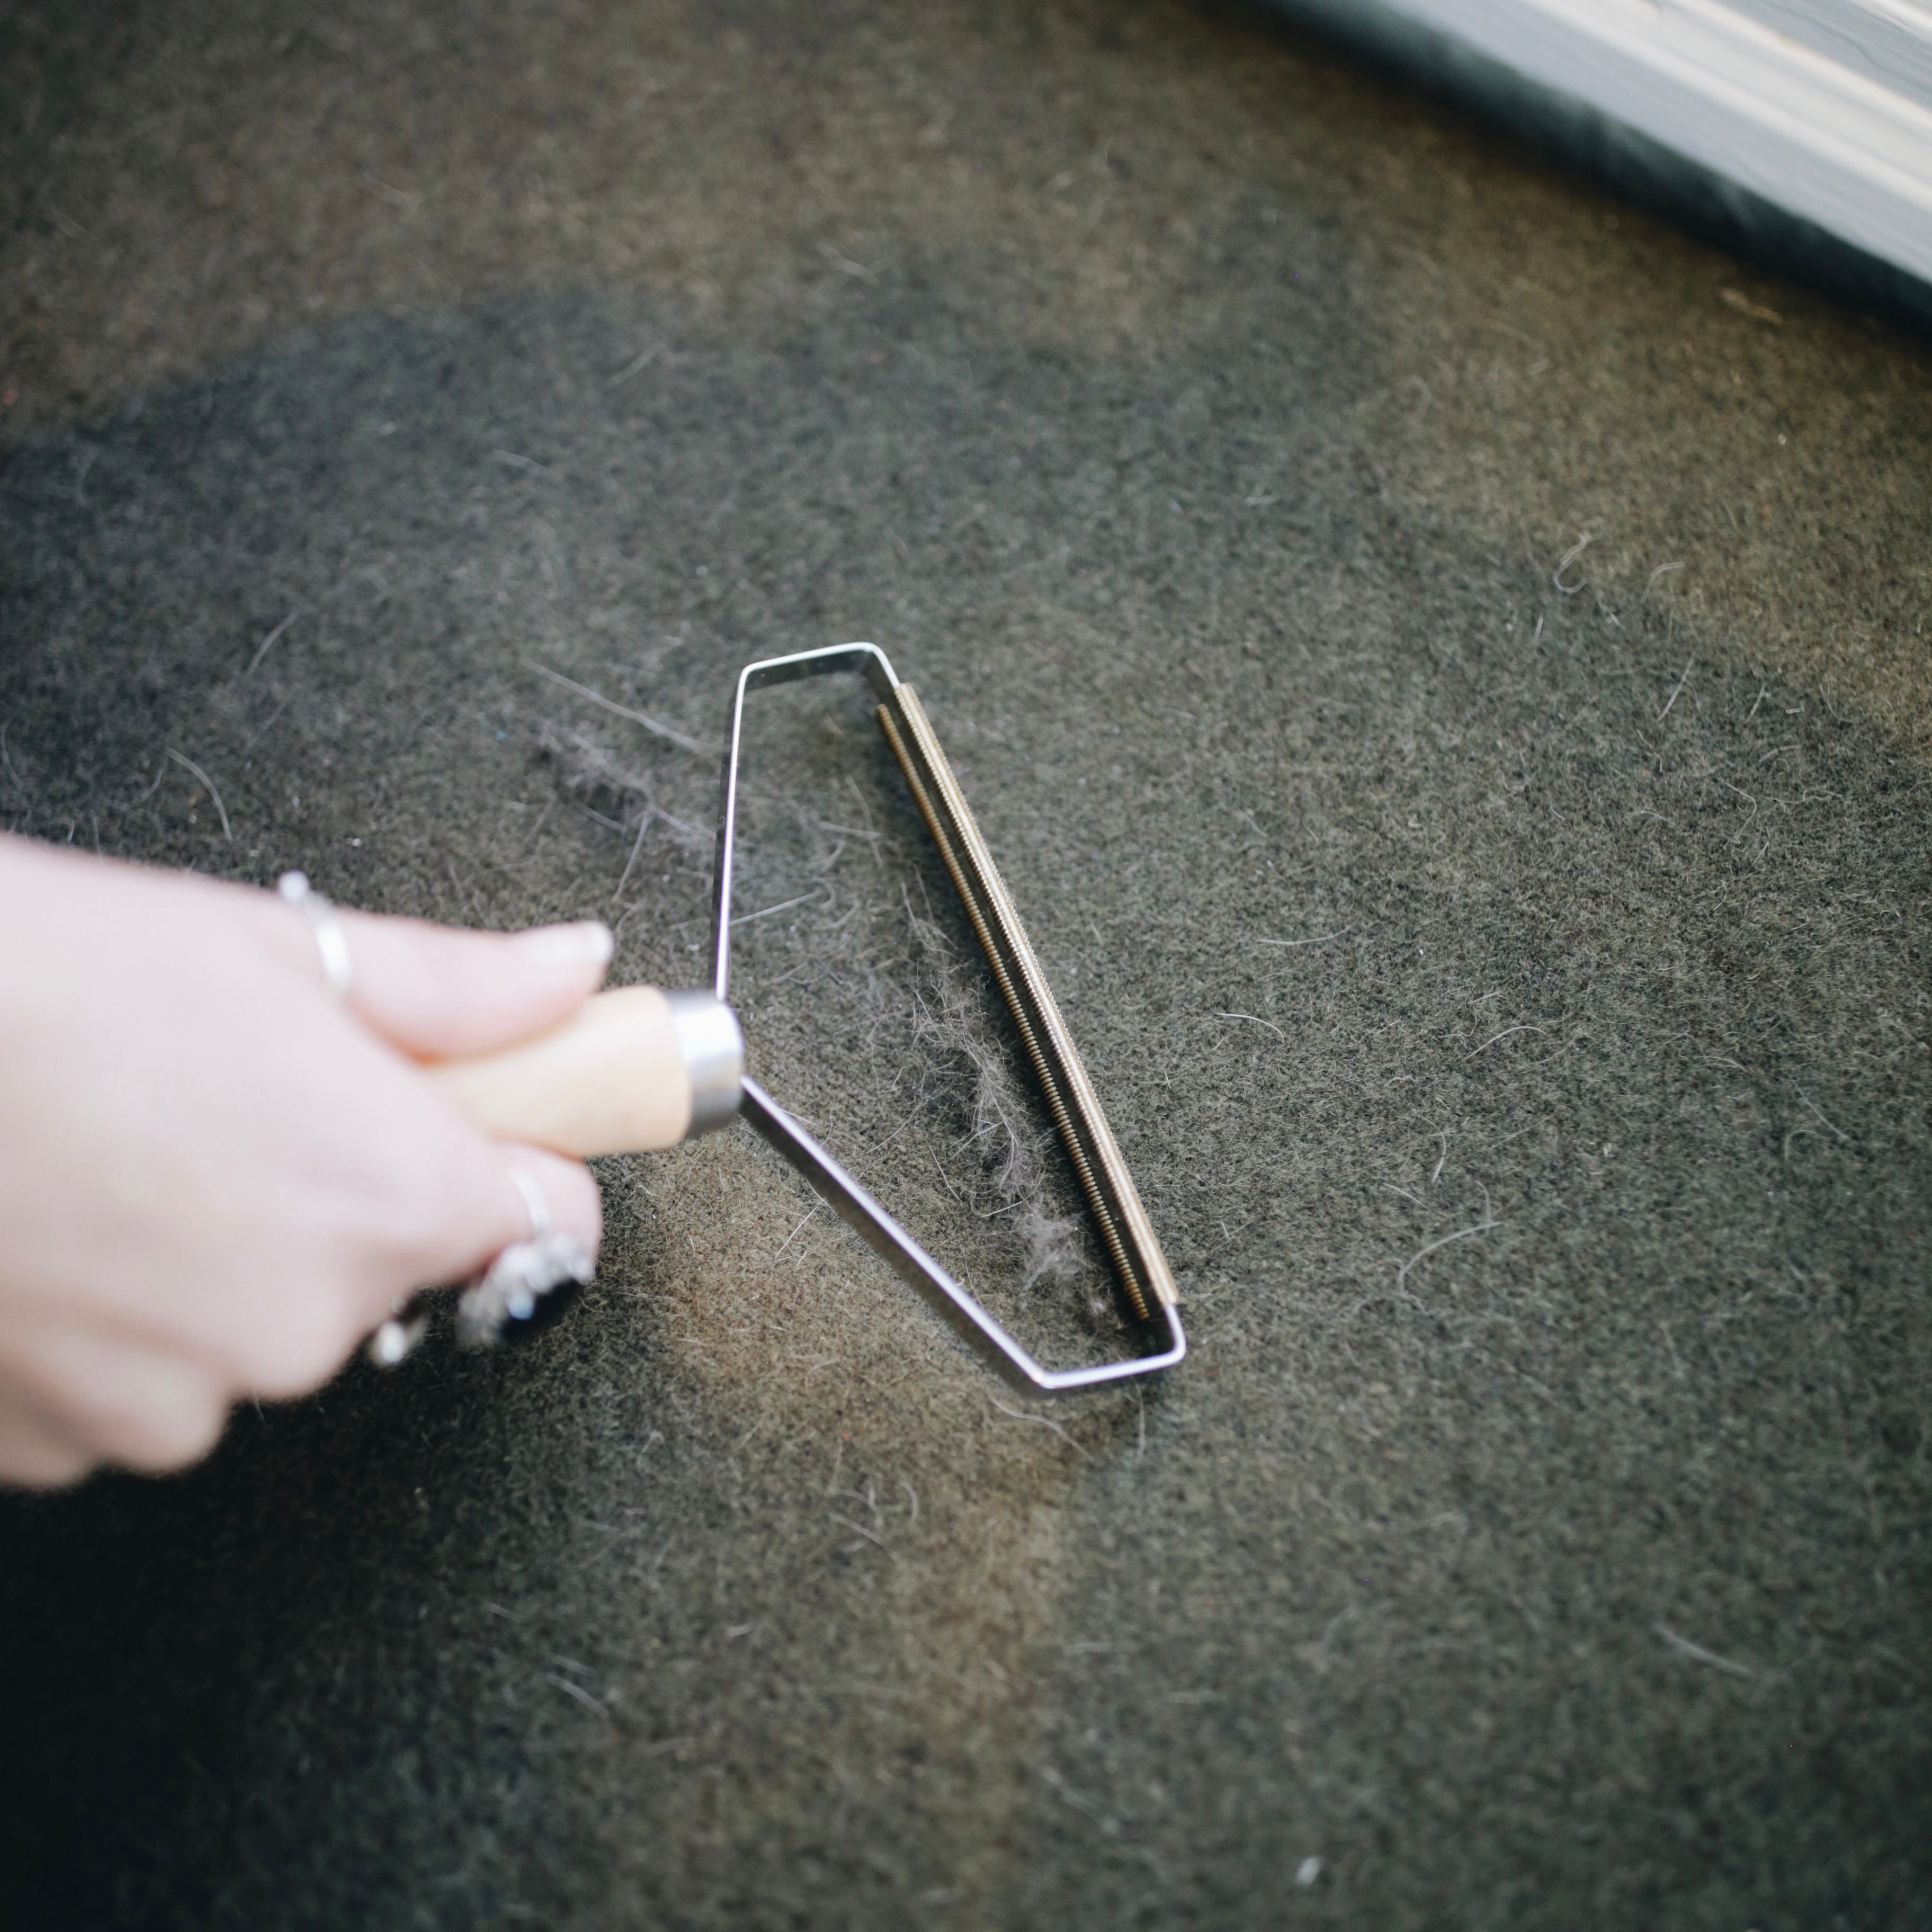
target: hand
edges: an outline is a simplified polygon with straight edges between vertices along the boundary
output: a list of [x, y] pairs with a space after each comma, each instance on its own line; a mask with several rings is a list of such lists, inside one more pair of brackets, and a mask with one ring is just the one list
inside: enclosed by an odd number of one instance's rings
[[213, 1445], [236, 1398], [294, 1396], [320, 1385], [412, 1290], [464, 1279], [530, 1228], [514, 1169], [536, 1181], [557, 1226], [596, 1251], [602, 1223], [596, 1184], [582, 1166], [539, 1150], [489, 1142], [436, 1092], [412, 1062], [503, 1046], [568, 1017], [601, 981], [612, 944], [607, 928], [590, 922], [505, 937], [342, 913], [355, 972], [346, 1004], [326, 990], [316, 934], [304, 914], [262, 892], [109, 862], [0, 835], [0, 1480], [44, 1486], [70, 1480], [102, 1462], [155, 1471], [192, 1462]]

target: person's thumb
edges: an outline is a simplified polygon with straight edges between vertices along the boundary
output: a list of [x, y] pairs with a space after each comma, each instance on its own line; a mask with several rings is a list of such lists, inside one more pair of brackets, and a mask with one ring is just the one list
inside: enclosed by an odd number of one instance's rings
[[417, 921], [338, 912], [349, 958], [348, 1004], [357, 1017], [400, 1050], [420, 1060], [477, 1054], [512, 1044], [568, 1018], [600, 984], [613, 950], [613, 935], [601, 921], [584, 921], [504, 934], [460, 930]]

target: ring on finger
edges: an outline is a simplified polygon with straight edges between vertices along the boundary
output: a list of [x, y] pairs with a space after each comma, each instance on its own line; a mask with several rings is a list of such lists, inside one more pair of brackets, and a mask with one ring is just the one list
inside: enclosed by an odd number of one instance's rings
[[309, 920], [320, 956], [325, 984], [338, 1000], [346, 1002], [350, 995], [354, 979], [352, 962], [346, 931], [338, 911], [325, 896], [312, 887], [304, 872], [297, 869], [284, 872], [278, 880], [277, 892], [284, 902], [303, 913]]
[[528, 1239], [505, 1246], [460, 1298], [457, 1310], [459, 1338], [467, 1347], [487, 1347], [501, 1340], [511, 1324], [532, 1322], [545, 1298], [568, 1283], [581, 1286], [592, 1280], [596, 1265], [586, 1246], [575, 1234], [555, 1228], [547, 1201], [534, 1177], [520, 1169], [512, 1169], [511, 1178], [522, 1196], [531, 1228]]

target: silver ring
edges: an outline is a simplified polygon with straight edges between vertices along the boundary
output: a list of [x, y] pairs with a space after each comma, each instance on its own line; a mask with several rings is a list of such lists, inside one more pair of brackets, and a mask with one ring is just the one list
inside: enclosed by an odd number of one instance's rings
[[331, 994], [340, 1001], [347, 1001], [353, 985], [352, 964], [346, 932], [338, 912], [328, 899], [312, 887], [304, 872], [291, 869], [278, 880], [277, 891], [283, 902], [302, 912], [309, 920], [321, 958], [325, 984]]
[[543, 1299], [567, 1282], [584, 1286], [593, 1278], [596, 1267], [585, 1246], [574, 1235], [555, 1230], [546, 1198], [532, 1175], [514, 1168], [509, 1174], [524, 1202], [530, 1226], [528, 1239], [506, 1246], [459, 1298], [457, 1311], [458, 1337], [469, 1348], [489, 1346], [500, 1340], [508, 1324], [531, 1321]]
[[547, 1201], [534, 1178], [522, 1169], [511, 1169], [510, 1177], [524, 1199], [530, 1223], [529, 1242], [540, 1242], [550, 1233], [553, 1223]]
[[[460, 1297], [457, 1313], [459, 1337], [466, 1347], [489, 1346], [499, 1340], [510, 1323], [530, 1321], [543, 1298], [569, 1281], [581, 1286], [593, 1278], [594, 1264], [584, 1246], [574, 1235], [556, 1232], [547, 1200], [535, 1178], [521, 1169], [511, 1169], [510, 1176], [524, 1202], [530, 1226], [528, 1238], [504, 1247]], [[384, 1368], [396, 1366], [412, 1354], [426, 1333], [429, 1318], [418, 1298], [411, 1298], [369, 1336], [365, 1351], [371, 1363]]]
[[400, 1305], [395, 1315], [382, 1322], [368, 1339], [366, 1346], [367, 1358], [376, 1366], [386, 1368], [397, 1366], [412, 1352], [427, 1331], [429, 1317], [412, 1301]]

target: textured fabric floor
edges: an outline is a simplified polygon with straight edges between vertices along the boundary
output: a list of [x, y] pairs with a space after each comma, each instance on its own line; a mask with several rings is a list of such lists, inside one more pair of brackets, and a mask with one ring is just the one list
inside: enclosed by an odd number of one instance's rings
[[[0, 28], [14, 97], [0, 309], [0, 824], [258, 883], [298, 862], [344, 901], [491, 925], [599, 912], [620, 927], [617, 978], [699, 979], [721, 728], [735, 670], [752, 655], [869, 636], [920, 688], [1048, 965], [1184, 1288], [1196, 1353], [1163, 1388], [1046, 1413], [1015, 1402], [744, 1130], [604, 1173], [610, 1228], [599, 1281], [566, 1319], [520, 1351], [350, 1372], [315, 1402], [238, 1417], [215, 1460], [188, 1478], [0, 1501], [0, 1822], [14, 1922], [37, 1925], [1893, 1927], [1932, 1923], [1932, 1528], [1928, 581], [1926, 347], [1728, 260], [1315, 40], [1175, 4], [467, 10], [351, 4], [314, 26], [230, 4], [13, 12]], [[1116, 1343], [1107, 1294], [962, 922], [854, 689], [772, 693], [755, 716], [746, 878], [736, 989], [760, 1076], [992, 1302], [1061, 1360]], [[701, 740], [695, 755], [576, 696], [548, 670]]]

